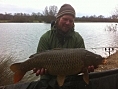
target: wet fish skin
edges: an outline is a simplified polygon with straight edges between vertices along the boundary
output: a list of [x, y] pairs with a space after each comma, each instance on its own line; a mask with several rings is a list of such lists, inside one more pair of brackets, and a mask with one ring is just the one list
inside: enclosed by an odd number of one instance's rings
[[32, 70], [34, 68], [43, 68], [47, 69], [48, 73], [52, 75], [56, 75], [57, 77], [57, 81], [60, 87], [61, 86], [62, 86], [64, 82], [65, 78], [65, 76], [70, 75], [77, 74], [81, 72], [84, 72], [85, 76], [83, 75], [84, 80], [87, 84], [89, 81], [87, 70], [87, 67], [91, 65], [96, 66], [101, 65], [104, 59], [104, 58], [99, 55], [96, 54], [82, 48], [76, 48], [72, 49], [72, 48], [70, 49], [60, 49], [50, 50], [36, 54], [28, 60], [21, 63], [16, 63], [11, 65], [10, 68], [14, 73], [15, 71], [14, 78], [14, 82], [16, 83], [20, 81], [22, 79], [26, 72]]

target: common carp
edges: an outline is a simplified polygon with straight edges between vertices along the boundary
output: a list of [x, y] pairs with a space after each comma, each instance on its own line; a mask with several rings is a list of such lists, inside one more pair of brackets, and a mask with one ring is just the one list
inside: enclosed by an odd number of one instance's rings
[[57, 49], [49, 50], [36, 54], [32, 57], [25, 61], [20, 63], [15, 63], [10, 66], [10, 68], [14, 73], [15, 71], [14, 78], [14, 83], [16, 83], [18, 82], [22, 79], [26, 72], [32, 70], [34, 68], [43, 68], [47, 69], [47, 72], [51, 75], [56, 75], [57, 77], [57, 81], [59, 86], [62, 86], [64, 82], [66, 76], [71, 75], [77, 74], [81, 72], [82, 74], [83, 72], [83, 78], [86, 83], [89, 84], [89, 76], [87, 70], [88, 66], [94, 65], [92, 66], [97, 66], [101, 64], [104, 64], [105, 60], [105, 58], [103, 58], [103, 57], [99, 55], [89, 51], [82, 48], [70, 48], [68, 49]]

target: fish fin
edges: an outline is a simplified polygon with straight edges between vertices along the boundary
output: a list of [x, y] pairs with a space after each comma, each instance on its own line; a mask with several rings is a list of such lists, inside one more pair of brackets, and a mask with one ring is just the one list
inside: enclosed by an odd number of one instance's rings
[[59, 86], [62, 86], [63, 85], [65, 80], [65, 76], [63, 75], [58, 75], [57, 78], [57, 82]]
[[88, 84], [89, 84], [89, 77], [88, 70], [86, 69], [82, 72], [84, 72], [83, 76], [83, 80]]
[[20, 81], [26, 73], [26, 72], [21, 71], [17, 71], [16, 73], [15, 71], [14, 78], [14, 83], [16, 83]]
[[12, 64], [10, 67], [10, 68], [14, 73], [15, 71], [14, 78], [14, 83], [16, 83], [20, 81], [22, 79], [26, 72], [25, 72], [21, 70], [20, 69], [20, 64], [22, 63], [14, 63], [16, 64]]

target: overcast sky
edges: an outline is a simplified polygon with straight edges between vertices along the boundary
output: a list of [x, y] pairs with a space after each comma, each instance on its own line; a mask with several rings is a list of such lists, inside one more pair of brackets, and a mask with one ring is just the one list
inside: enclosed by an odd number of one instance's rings
[[46, 6], [50, 6], [54, 5], [58, 7], [58, 10], [61, 6], [62, 5], [66, 3], [70, 4], [74, 7], [76, 12], [76, 16], [80, 16], [78, 17], [84, 16], [97, 15], [95, 16], [102, 15], [106, 17], [108, 17], [112, 15], [116, 8], [118, 8], [118, 0], [0, 0], [0, 13], [3, 13], [4, 15], [5, 12], [10, 13], [27, 13], [31, 14], [32, 12], [36, 12], [35, 13], [44, 11], [44, 10]]

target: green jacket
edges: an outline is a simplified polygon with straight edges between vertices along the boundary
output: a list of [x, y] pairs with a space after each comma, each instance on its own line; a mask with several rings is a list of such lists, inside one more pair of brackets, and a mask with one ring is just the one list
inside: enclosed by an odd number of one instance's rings
[[[38, 45], [37, 52], [38, 53], [45, 50], [50, 50], [56, 48], [85, 48], [84, 42], [83, 39], [79, 33], [74, 31], [74, 29], [70, 30], [69, 32], [65, 34], [59, 30], [54, 27], [52, 29], [48, 31], [44, 34], [41, 36], [40, 40]], [[45, 75], [41, 76], [41, 79], [47, 79], [51, 78], [51, 75]]]
[[79, 33], [74, 31], [74, 29], [70, 30], [67, 34], [62, 33], [61, 31], [55, 28], [52, 28], [52, 29], [48, 31], [44, 34], [42, 36], [40, 39], [37, 50], [37, 53], [44, 50], [49, 50], [55, 48], [85, 48], [84, 42], [83, 39]]

